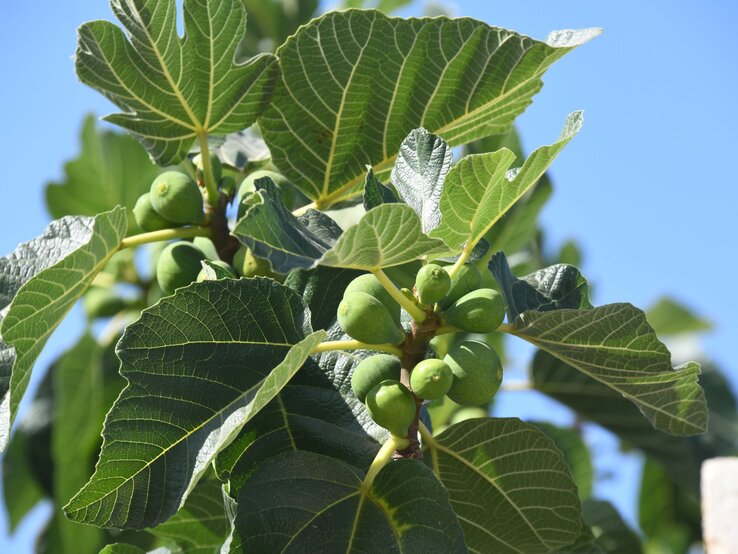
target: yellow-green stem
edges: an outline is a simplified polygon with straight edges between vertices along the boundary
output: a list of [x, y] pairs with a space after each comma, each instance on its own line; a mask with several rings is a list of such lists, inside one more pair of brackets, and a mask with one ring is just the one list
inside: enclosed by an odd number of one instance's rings
[[390, 435], [390, 438], [384, 443], [375, 457], [362, 483], [362, 487], [366, 488], [370, 487], [377, 475], [385, 465], [390, 462], [395, 451], [406, 447], [410, 442], [406, 439]]
[[442, 325], [436, 329], [435, 334], [436, 336], [445, 334], [461, 332], [462, 330], [453, 326], [446, 325]]
[[449, 274], [452, 280], [453, 281], [463, 265], [465, 264], [472, 252], [474, 247], [471, 243], [467, 243], [467, 244], [462, 251], [458, 259], [449, 271]]
[[440, 469], [438, 461], [438, 455], [436, 446], [438, 443], [428, 428], [420, 420], [418, 430], [424, 445], [427, 446], [431, 454], [431, 465], [436, 476], [440, 477]]
[[427, 314], [404, 295], [402, 293], [385, 273], [380, 269], [373, 271], [371, 271], [389, 293], [408, 313], [416, 322], [422, 322], [427, 318]]
[[210, 157], [210, 153], [207, 133], [203, 132], [198, 133], [198, 138], [201, 154], [201, 162], [203, 167], [203, 171], [208, 204], [212, 207], [218, 206], [218, 194], [217, 183], [215, 183]]
[[306, 213], [308, 209], [317, 209], [316, 203], [312, 202], [308, 204], [298, 208], [293, 211], [293, 215], [298, 216], [298, 217], [305, 214]]
[[343, 340], [341, 341], [325, 341], [317, 345], [312, 351], [312, 353], [319, 353], [333, 351], [358, 350], [372, 350], [384, 352], [400, 356], [402, 355], [402, 349], [396, 345], [388, 344], [370, 344], [355, 340]]
[[150, 243], [178, 239], [191, 238], [199, 236], [210, 236], [210, 228], [199, 226], [186, 227], [162, 230], [144, 233], [122, 239], [119, 249], [124, 249]]

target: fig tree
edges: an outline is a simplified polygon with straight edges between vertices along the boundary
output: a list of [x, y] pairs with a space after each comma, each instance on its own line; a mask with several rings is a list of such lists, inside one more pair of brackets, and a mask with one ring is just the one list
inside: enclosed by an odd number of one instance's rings
[[356, 340], [370, 344], [392, 343], [396, 344], [402, 341], [403, 334], [395, 319], [382, 302], [375, 297], [365, 292], [355, 292], [344, 296], [337, 310], [337, 320], [342, 330]]
[[487, 333], [496, 330], [504, 319], [505, 310], [504, 301], [500, 293], [492, 289], [477, 289], [465, 295], [442, 313], [442, 318], [445, 324], [453, 326], [465, 331], [480, 333]]
[[157, 262], [156, 269], [157, 280], [162, 291], [168, 295], [173, 294], [176, 289], [188, 285], [197, 279], [199, 273], [202, 268], [201, 261], [206, 259], [205, 254], [190, 242], [180, 241], [169, 245], [162, 251]]
[[433, 400], [443, 397], [448, 391], [452, 385], [454, 376], [450, 368], [443, 360], [437, 359], [427, 359], [420, 362], [414, 367], [410, 376], [410, 383], [413, 393], [422, 399]]
[[488, 403], [497, 391], [501, 383], [502, 377], [502, 366], [498, 355], [491, 347], [484, 343], [477, 341], [464, 341], [455, 345], [444, 358], [454, 375], [453, 383], [447, 394], [450, 399], [463, 406], [477, 406]]
[[[449, 291], [443, 299], [439, 301], [439, 305], [443, 311], [465, 295], [479, 287], [481, 279], [478, 269], [473, 264], [465, 264], [460, 269], [455, 278]], [[452, 266], [447, 266], [445, 268], [448, 272]]]
[[370, 390], [366, 397], [366, 403], [367, 410], [374, 421], [379, 425], [390, 431], [394, 435], [400, 437], [407, 436], [409, 427], [415, 418], [416, 406], [412, 393], [402, 384], [398, 381], [392, 379], [383, 381]]
[[203, 216], [203, 200], [201, 192], [194, 180], [184, 173], [177, 171], [168, 171], [161, 174], [153, 181], [150, 191], [151, 202], [154, 208], [161, 216], [170, 221], [181, 224], [189, 224], [202, 222]]
[[379, 384], [379, 383], [388, 379], [399, 381], [401, 369], [401, 363], [398, 357], [387, 354], [376, 354], [362, 360], [354, 369], [351, 379], [351, 387], [355, 395], [360, 401], [364, 402], [369, 391]]
[[344, 292], [344, 297], [355, 292], [364, 292], [378, 299], [386, 308], [398, 325], [400, 324], [400, 306], [372, 273], [368, 273], [359, 276], [349, 283]]
[[427, 305], [432, 305], [439, 301], [448, 293], [451, 286], [451, 279], [447, 271], [445, 271], [440, 265], [429, 263], [421, 268], [417, 273], [416, 282], [416, 291], [421, 302]]
[[134, 217], [137, 223], [142, 230], [150, 232], [169, 228], [177, 226], [173, 222], [169, 221], [158, 213], [154, 208], [151, 202], [150, 193], [147, 192], [140, 196], [137, 200], [133, 210]]

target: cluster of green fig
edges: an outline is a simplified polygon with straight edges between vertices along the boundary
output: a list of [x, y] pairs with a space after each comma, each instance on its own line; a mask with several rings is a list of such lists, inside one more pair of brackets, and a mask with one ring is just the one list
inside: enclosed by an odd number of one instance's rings
[[[172, 294], [178, 288], [186, 286], [195, 281], [205, 280], [211, 274], [202, 263], [207, 260], [210, 266], [222, 277], [251, 277], [257, 275], [274, 276], [267, 261], [256, 257], [248, 247], [242, 245], [233, 256], [232, 265], [220, 260], [212, 241], [201, 236], [191, 241], [181, 240], [171, 243], [160, 253], [156, 266], [156, 279], [164, 294]], [[202, 225], [207, 223], [204, 208], [203, 186], [197, 184], [204, 181], [201, 155], [192, 160], [196, 169], [194, 178], [183, 171], [173, 170], [162, 173], [153, 181], [149, 191], [139, 197], [133, 211], [137, 224], [145, 231], [149, 232], [189, 225]], [[214, 179], [220, 191], [228, 197], [235, 195], [236, 182], [231, 176], [222, 176], [222, 166], [217, 156], [211, 156], [211, 166]], [[252, 174], [246, 179], [250, 182], [259, 177]]]
[[[461, 406], [475, 407], [488, 404], [497, 391], [502, 381], [502, 363], [496, 351], [486, 341], [462, 337], [464, 333], [486, 334], [496, 330], [503, 323], [505, 310], [503, 297], [494, 288], [484, 286], [482, 276], [473, 264], [462, 265], [453, 280], [449, 267], [430, 262], [418, 269], [413, 290], [402, 289], [402, 295], [431, 317], [435, 325], [432, 333], [438, 332], [435, 338], [449, 336], [462, 338], [451, 343], [446, 351], [426, 349], [438, 357], [429, 357], [406, 369], [410, 379], [401, 382], [402, 359], [389, 354], [377, 354], [364, 359], [355, 367], [351, 380], [352, 389], [356, 397], [363, 402], [374, 421], [398, 437], [405, 437], [423, 402], [448, 398]], [[337, 313], [338, 322], [343, 331], [355, 339], [370, 345], [387, 344], [402, 345], [411, 338], [402, 327], [400, 305], [372, 273], [355, 278], [346, 289]]]

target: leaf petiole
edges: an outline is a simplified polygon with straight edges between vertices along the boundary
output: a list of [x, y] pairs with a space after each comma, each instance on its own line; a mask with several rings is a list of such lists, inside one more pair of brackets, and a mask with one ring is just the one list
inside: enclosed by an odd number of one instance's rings
[[377, 269], [372, 271], [372, 272], [389, 294], [400, 304], [416, 322], [422, 322], [427, 318], [427, 314], [404, 295], [381, 269]]
[[212, 230], [208, 227], [202, 226], [190, 226], [180, 228], [170, 229], [166, 229], [134, 235], [123, 239], [120, 244], [120, 250], [145, 244], [176, 239], [192, 238], [200, 236], [209, 237]]
[[199, 132], [197, 136], [200, 148], [200, 152], [202, 163], [208, 204], [212, 207], [218, 206], [218, 194], [217, 183], [215, 183], [210, 157], [210, 152], [208, 142], [208, 136], [206, 132]]
[[367, 489], [369, 488], [380, 471], [390, 462], [395, 451], [405, 448], [409, 445], [409, 441], [405, 438], [397, 437], [391, 434], [390, 437], [381, 447], [371, 464], [362, 483], [362, 488]]
[[369, 344], [354, 340], [340, 340], [338, 341], [324, 341], [317, 345], [312, 351], [312, 353], [319, 353], [333, 351], [358, 350], [372, 350], [384, 352], [398, 356], [402, 356], [402, 349], [398, 346], [390, 344]]

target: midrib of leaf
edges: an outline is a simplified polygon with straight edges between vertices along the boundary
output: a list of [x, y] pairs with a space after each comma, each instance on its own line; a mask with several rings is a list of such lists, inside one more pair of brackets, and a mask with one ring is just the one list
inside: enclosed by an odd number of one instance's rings
[[281, 393], [276, 396], [276, 397], [281, 415], [282, 415], [283, 423], [289, 439], [291, 447], [297, 452], [298, 448], [293, 435], [290, 424], [289, 425], [288, 413], [283, 401]]
[[[470, 469], [492, 485], [516, 511], [525, 522], [536, 537], [543, 544], [547, 544], [547, 541], [542, 538], [523, 512], [519, 508], [516, 503], [512, 501], [505, 491], [493, 480], [486, 475], [480, 472], [476, 466], [452, 450], [444, 446], [440, 442], [429, 436], [425, 436], [425, 441], [435, 457], [437, 468], [438, 460], [437, 453], [432, 452], [435, 449], [448, 455], [461, 463]], [[485, 533], [490, 535], [503, 544], [508, 544], [496, 536], [491, 534], [488, 529], [484, 529]], [[477, 443], [477, 447], [485, 443]], [[440, 470], [438, 474], [440, 476]]]
[[[367, 40], [360, 50], [360, 53], [353, 66], [347, 83], [343, 90], [341, 100], [337, 114], [332, 138], [331, 147], [326, 164], [326, 171], [323, 184], [322, 195], [325, 199], [329, 196], [327, 192], [329, 188], [333, 165], [333, 161], [343, 112], [346, 102], [346, 97], [348, 92], [351, 87], [356, 69], [360, 64], [362, 58], [371, 39], [371, 35], [376, 19], [372, 19], [368, 34]], [[315, 203], [320, 207], [319, 201]]]

